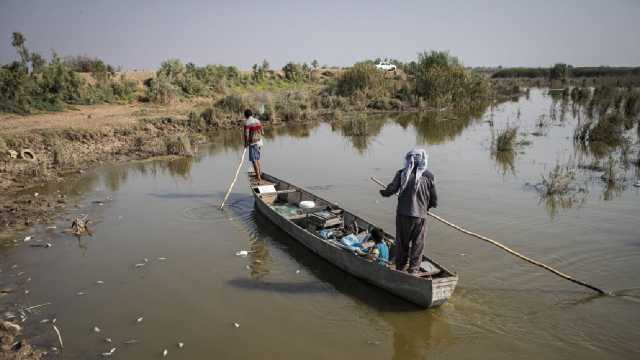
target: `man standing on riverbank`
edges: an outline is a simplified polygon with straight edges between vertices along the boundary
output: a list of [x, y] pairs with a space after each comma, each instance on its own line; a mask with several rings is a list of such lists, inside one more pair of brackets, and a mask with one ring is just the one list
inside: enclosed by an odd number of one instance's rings
[[251, 110], [247, 108], [244, 112], [245, 119], [244, 130], [244, 141], [245, 147], [248, 147], [249, 155], [249, 159], [253, 165], [254, 171], [257, 177], [258, 183], [261, 183], [261, 165], [260, 160], [261, 156], [262, 138], [263, 131], [261, 123], [258, 119], [254, 118]]
[[396, 243], [397, 247], [395, 259], [395, 265], [397, 270], [403, 271], [408, 260], [409, 264], [407, 272], [413, 273], [419, 270], [421, 262], [425, 239], [427, 235], [427, 226], [426, 219], [428, 210], [433, 207], [437, 207], [437, 195], [433, 175], [427, 168], [428, 156], [424, 149], [417, 148], [408, 152], [405, 157], [405, 167], [397, 172], [392, 182], [384, 189], [379, 191], [384, 198], [398, 193], [398, 200], [396, 216]]

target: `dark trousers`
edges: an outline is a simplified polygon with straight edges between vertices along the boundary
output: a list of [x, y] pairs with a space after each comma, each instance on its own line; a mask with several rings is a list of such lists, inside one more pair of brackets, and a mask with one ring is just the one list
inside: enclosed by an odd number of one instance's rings
[[408, 271], [412, 272], [419, 269], [421, 262], [424, 245], [424, 241], [427, 235], [427, 228], [426, 219], [422, 218], [399, 215], [396, 216], [396, 249], [395, 262], [397, 270], [403, 270], [409, 260], [409, 266]]

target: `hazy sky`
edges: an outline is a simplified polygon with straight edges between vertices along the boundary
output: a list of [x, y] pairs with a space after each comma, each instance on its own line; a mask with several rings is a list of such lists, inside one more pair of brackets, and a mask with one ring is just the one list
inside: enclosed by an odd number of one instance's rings
[[392, 57], [404, 61], [414, 59], [421, 50], [448, 50], [469, 66], [546, 66], [559, 61], [579, 65], [640, 65], [640, 0], [543, 0], [441, 1], [413, 0], [377, 1], [319, 0], [313, 1], [291, 0], [234, 1], [176, 0], [0, 0], [0, 64], [17, 58], [10, 45], [11, 33], [18, 30], [26, 36], [28, 48], [49, 56], [52, 48], [62, 55], [86, 54], [99, 57], [114, 65], [121, 65], [128, 69], [157, 67], [162, 60], [173, 57], [199, 64], [217, 63], [247, 68], [265, 58], [274, 66], [280, 67], [288, 61], [309, 62], [316, 58], [323, 65], [349, 65], [358, 60], [379, 57]]

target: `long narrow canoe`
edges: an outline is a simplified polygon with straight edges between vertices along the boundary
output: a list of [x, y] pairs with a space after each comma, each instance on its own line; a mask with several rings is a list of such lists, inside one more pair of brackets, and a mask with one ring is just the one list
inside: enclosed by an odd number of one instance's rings
[[[375, 225], [343, 209], [335, 203], [323, 199], [299, 187], [267, 174], [262, 173], [262, 183], [258, 185], [254, 173], [249, 173], [249, 184], [255, 199], [255, 208], [277, 226], [308, 248], [313, 252], [344, 271], [371, 284], [419, 306], [427, 308], [441, 305], [452, 295], [458, 280], [458, 276], [424, 255], [419, 273], [411, 274], [395, 270], [392, 264], [382, 265], [352, 251], [337, 239], [326, 239], [320, 236], [319, 229], [310, 225], [309, 216], [315, 211], [325, 211], [329, 208], [332, 213], [339, 214], [345, 228], [351, 228], [354, 221], [359, 229], [372, 229]], [[390, 246], [390, 255], [395, 254], [394, 237], [385, 232], [385, 240]], [[299, 207], [301, 201], [313, 201], [315, 205], [314, 209], [303, 209]]]

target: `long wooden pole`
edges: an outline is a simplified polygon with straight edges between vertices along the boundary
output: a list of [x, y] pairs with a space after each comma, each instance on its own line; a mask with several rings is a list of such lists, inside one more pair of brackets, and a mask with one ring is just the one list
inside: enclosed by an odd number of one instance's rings
[[237, 180], [240, 171], [242, 167], [247, 149], [247, 147], [245, 147], [242, 154], [241, 159], [239, 163], [232, 182], [224, 197], [219, 209], [222, 210], [228, 197], [229, 196], [231, 191]]
[[[519, 253], [496, 241], [482, 235], [470, 231], [450, 222], [449, 221], [430, 211], [427, 214], [439, 221], [455, 229], [469, 235], [490, 243], [495, 246], [500, 248], [513, 255], [532, 264], [542, 268], [576, 284], [586, 287], [601, 294], [605, 295], [608, 293], [599, 288], [576, 279], [540, 262], [527, 257]], [[382, 182], [374, 177], [371, 177], [371, 180], [381, 186], [386, 187]]]

